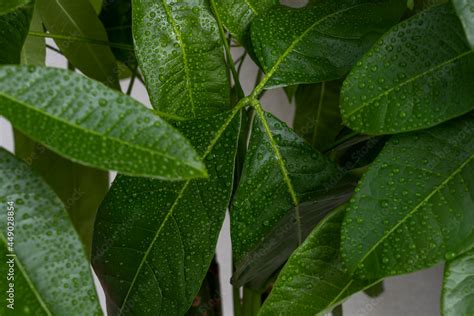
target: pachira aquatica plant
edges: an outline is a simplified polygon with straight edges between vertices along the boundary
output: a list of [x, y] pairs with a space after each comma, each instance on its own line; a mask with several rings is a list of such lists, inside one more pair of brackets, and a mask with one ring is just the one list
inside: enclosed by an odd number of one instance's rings
[[[441, 308], [443, 315], [474, 315], [474, 0], [433, 1], [377, 0], [313, 0], [298, 8], [271, 0], [0, 0], [0, 114], [14, 127], [15, 153], [0, 149], [0, 263], [1, 315], [219, 315], [221, 311], [216, 245], [226, 212], [230, 213], [235, 316], [341, 314], [341, 303], [359, 290], [377, 296], [384, 278], [417, 271], [445, 261]], [[292, 128], [264, 108], [261, 97], [268, 89], [283, 89], [296, 108]], [[239, 73], [246, 57], [257, 65], [255, 86], [249, 91], [243, 91]], [[146, 84], [152, 110], [130, 97], [135, 80]], [[66, 57], [68, 69], [45, 67], [46, 51]], [[102, 310], [90, 268], [94, 270], [106, 295], [106, 312]], [[110, 188], [108, 170], [119, 172]]]

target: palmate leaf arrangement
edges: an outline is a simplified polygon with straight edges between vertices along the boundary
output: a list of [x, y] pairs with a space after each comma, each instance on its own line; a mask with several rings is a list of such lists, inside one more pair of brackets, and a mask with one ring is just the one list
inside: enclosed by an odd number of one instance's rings
[[[315, 0], [300, 8], [290, 8], [274, 0], [117, 0], [113, 1], [59, 0], [0, 0], [0, 114], [15, 127], [15, 155], [0, 150], [1, 257], [15, 252], [15, 310], [2, 302], [0, 315], [102, 315], [89, 266], [93, 267], [105, 291], [108, 315], [213, 315], [219, 313], [208, 273], [225, 213], [230, 211], [233, 260], [234, 311], [236, 315], [315, 315], [333, 311], [340, 313], [340, 304], [357, 291], [375, 292], [384, 278], [427, 268], [444, 261], [446, 266], [440, 307], [444, 315], [474, 315], [474, 0], [433, 1], [371, 0]], [[262, 107], [260, 98], [267, 89], [283, 88], [297, 106], [292, 129]], [[246, 96], [239, 81], [240, 65], [248, 54], [260, 69], [254, 89]], [[54, 38], [58, 51], [68, 59], [70, 70], [45, 67], [45, 37]], [[135, 79], [145, 81], [153, 111], [128, 96]], [[14, 246], [7, 229], [8, 206], [14, 207]], [[245, 54], [234, 62], [230, 49], [232, 45], [244, 47]], [[119, 79], [132, 78], [127, 94], [120, 91]], [[119, 172], [109, 190], [107, 170]], [[0, 284], [2, 297], [10, 285], [2, 280]], [[0, 275], [7, 276], [9, 267], [1, 264]]]

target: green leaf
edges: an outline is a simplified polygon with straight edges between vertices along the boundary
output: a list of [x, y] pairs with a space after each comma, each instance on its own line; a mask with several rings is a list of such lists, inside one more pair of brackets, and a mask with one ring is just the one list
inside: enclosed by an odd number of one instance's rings
[[344, 0], [340, 1], [322, 0], [312, 6], [298, 9], [281, 6], [276, 6], [268, 10], [266, 14], [255, 19], [251, 26], [252, 43], [258, 58], [268, 79], [265, 84], [267, 88], [305, 83], [315, 83], [340, 78], [348, 72], [353, 65], [380, 35], [389, 27], [395, 24], [399, 19], [406, 7], [402, 0]]
[[87, 254], [90, 255], [91, 250], [93, 226], [96, 212], [108, 189], [109, 183], [108, 172], [95, 169], [75, 163], [58, 155], [39, 144], [36, 143], [19, 132], [15, 130], [15, 154], [29, 165], [31, 169], [38, 173], [54, 191], [62, 201], [68, 211], [71, 220], [82, 241]]
[[[102, 10], [99, 17], [105, 27], [109, 40], [114, 43], [119, 43], [133, 45], [132, 28], [132, 7], [131, 0], [108, 0], [107, 3]], [[137, 66], [137, 63], [134, 51], [117, 48], [112, 48], [112, 51], [117, 59], [133, 69]]]
[[27, 36], [33, 11], [33, 4], [30, 3], [24, 6], [4, 15], [0, 15], [0, 43], [1, 47], [0, 52], [0, 64], [18, 64], [20, 60], [21, 51], [24, 43]]
[[[49, 32], [56, 34], [67, 36], [73, 36], [93, 39], [107, 41], [107, 34], [94, 9], [88, 0], [37, 0], [38, 8], [44, 24]], [[109, 47], [90, 43], [61, 40], [56, 39], [55, 42], [68, 59], [68, 61], [86, 75], [104, 83], [111, 87], [119, 89], [117, 65], [114, 57]]]
[[[102, 6], [102, 0], [89, 0], [97, 15], [98, 14], [101, 12]], [[108, 0], [106, 6], [108, 6]]]
[[224, 57], [223, 44], [220, 38], [217, 23], [213, 17], [208, 2], [203, 0], [197, 1], [186, 0], [178, 2], [169, 0], [158, 1], [150, 0], [133, 0], [133, 33], [138, 61], [145, 77], [152, 104], [157, 110], [183, 118], [194, 118], [208, 116], [230, 108], [230, 95], [229, 82]]
[[344, 268], [339, 249], [341, 237], [340, 233], [344, 212], [343, 206], [324, 219], [313, 231], [301, 246], [295, 251], [279, 274], [278, 278], [274, 285], [259, 314], [260, 316], [273, 315], [296, 315], [307, 316], [320, 315], [329, 311], [351, 295], [369, 286], [374, 282], [356, 279], [350, 276]]
[[394, 27], [380, 39], [377, 43], [361, 60], [345, 80], [342, 91], [341, 113], [345, 124], [356, 131], [369, 134], [377, 134], [395, 133], [427, 128], [468, 112], [474, 109], [474, 91], [472, 87], [474, 80], [474, 53], [466, 43], [461, 25], [450, 5], [440, 5], [424, 11]]
[[248, 151], [245, 158], [243, 170], [239, 186], [235, 194], [231, 214], [231, 229], [234, 263], [240, 263], [246, 253], [252, 250], [272, 228], [277, 223], [284, 217], [292, 207], [299, 206], [294, 209], [297, 224], [296, 236], [300, 241], [302, 236], [300, 217], [299, 203], [310, 200], [323, 192], [327, 192], [331, 187], [331, 180], [339, 180], [340, 174], [336, 165], [315, 150], [282, 122], [272, 115], [258, 108], [258, 115], [254, 118]]
[[359, 275], [371, 278], [379, 278], [391, 275], [407, 273], [432, 266], [452, 252], [456, 252], [466, 238], [473, 236], [474, 214], [474, 136], [474, 115], [462, 119], [448, 122], [433, 129], [394, 136], [387, 144], [362, 179], [348, 208], [342, 231], [342, 250], [347, 267], [351, 270], [358, 270]]
[[444, 316], [471, 315], [474, 313], [474, 301], [473, 297], [474, 279], [474, 249], [471, 249], [453, 259], [448, 261], [445, 265], [441, 306], [442, 312]]
[[[23, 47], [21, 51], [21, 64], [28, 65], [35, 65], [42, 66], [45, 64], [46, 54], [46, 48], [45, 39], [40, 37], [27, 37], [24, 43]], [[43, 27], [42, 22], [37, 9], [35, 8], [33, 13], [31, 22], [30, 27], [30, 31], [39, 32], [43, 32]]]
[[[79, 239], [70, 222], [63, 205], [48, 186], [24, 164], [20, 162], [5, 150], [0, 149], [0, 199], [3, 210], [0, 214], [0, 254], [5, 260], [14, 259], [15, 307], [14, 311], [7, 309], [4, 297], [0, 306], [0, 313], [5, 316], [12, 315], [65, 315], [102, 315], [96, 294], [90, 267]], [[8, 243], [7, 226], [7, 216], [12, 215], [7, 213], [8, 202], [13, 202], [15, 209], [14, 252], [10, 251]], [[0, 267], [0, 274], [6, 278], [9, 266], [4, 262]], [[7, 283], [4, 279], [0, 284], [2, 295], [7, 291]], [[16, 256], [8, 257], [13, 252]]]
[[17, 10], [27, 5], [32, 1], [30, 0], [4, 0], [0, 1], [0, 15], [3, 15]]
[[5, 66], [0, 68], [0, 114], [9, 119], [13, 126], [34, 140], [43, 144], [49, 149], [76, 162], [106, 170], [110, 169], [131, 175], [147, 176], [168, 179], [187, 179], [206, 175], [203, 164], [187, 140], [164, 121], [133, 99], [79, 74], [68, 71], [50, 68], [42, 68], [30, 66]]
[[342, 129], [340, 113], [339, 112], [339, 93], [341, 85], [340, 81], [334, 81], [330, 82], [323, 82], [319, 84], [305, 85], [300, 85], [297, 90], [295, 96], [296, 109], [294, 121], [294, 128], [297, 133], [308, 141], [317, 149], [322, 150], [334, 143], [336, 137]]
[[[240, 262], [236, 268], [232, 277], [232, 284], [237, 287], [244, 286], [257, 290], [264, 288], [268, 279], [287, 261], [290, 256], [299, 245], [298, 230], [298, 222], [295, 217], [295, 208], [293, 207], [271, 230]], [[299, 209], [302, 237], [304, 240], [319, 222], [334, 208], [348, 201], [352, 194], [356, 184], [355, 180], [349, 177], [345, 177], [329, 191], [311, 201], [300, 203]]]
[[279, 3], [279, 0], [215, 0], [218, 13], [227, 29], [242, 45], [250, 44], [250, 26], [253, 19], [257, 16], [264, 14], [271, 7]]
[[474, 49], [474, 0], [453, 0], [454, 6], [464, 28], [468, 41], [470, 45], [471, 49]]
[[177, 126], [191, 141], [205, 160], [209, 171], [209, 179], [174, 182], [167, 182], [144, 178], [135, 178], [118, 176], [100, 208], [95, 223], [93, 250], [93, 262], [94, 268], [106, 292], [109, 315], [129, 314], [140, 315], [183, 315], [189, 308], [199, 290], [214, 255], [216, 243], [229, 201], [232, 190], [235, 158], [240, 124], [240, 111], [235, 110], [203, 119], [177, 122]]

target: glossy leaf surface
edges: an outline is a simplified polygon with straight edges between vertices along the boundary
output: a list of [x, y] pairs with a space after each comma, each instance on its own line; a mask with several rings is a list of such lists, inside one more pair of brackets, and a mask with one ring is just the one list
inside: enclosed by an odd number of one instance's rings
[[[315, 150], [307, 143], [293, 132], [288, 126], [269, 113], [254, 118], [248, 152], [245, 158], [241, 180], [233, 201], [231, 216], [231, 227], [233, 255], [236, 264], [240, 262], [245, 254], [253, 249], [272, 228], [277, 223], [286, 215], [291, 208], [297, 206], [299, 202], [308, 201], [317, 194], [328, 191], [331, 187], [330, 181], [335, 179], [338, 174], [337, 166]], [[302, 227], [298, 227], [299, 234]], [[298, 208], [293, 211], [298, 212]]]
[[397, 23], [407, 5], [403, 1], [395, 0], [378, 0], [374, 1], [364, 0], [346, 0], [342, 1], [322, 0], [309, 7], [297, 9], [281, 6], [273, 7], [264, 15], [255, 19], [251, 26], [251, 34], [253, 47], [266, 75], [271, 78], [266, 84], [266, 88], [291, 85], [299, 83], [315, 83], [340, 78], [351, 69], [353, 65], [381, 34], [391, 26]]
[[474, 313], [474, 300], [473, 296], [474, 280], [474, 249], [470, 249], [464, 253], [448, 261], [445, 265], [441, 304], [442, 308], [442, 314], [445, 316], [470, 315]]
[[339, 109], [339, 95], [341, 83], [337, 81], [308, 85], [300, 85], [296, 91], [295, 96], [296, 111], [293, 125], [296, 132], [319, 150], [325, 149], [335, 141], [337, 135], [342, 129], [341, 119]]
[[[49, 32], [60, 35], [87, 38], [98, 40], [107, 41], [107, 34], [92, 5], [88, 0], [36, 0], [38, 9], [42, 18], [42, 20]], [[113, 88], [119, 88], [118, 81], [118, 74], [116, 62], [111, 50], [108, 46], [94, 44], [83, 42], [60, 40], [55, 40], [58, 46], [72, 64], [86, 75], [96, 80], [100, 81]]]
[[33, 5], [30, 3], [9, 13], [0, 16], [0, 41], [1, 45], [0, 54], [0, 64], [18, 64], [20, 61], [21, 51], [28, 32], [33, 11]]
[[[4, 149], [0, 149], [0, 202], [6, 211], [0, 213], [0, 254], [7, 259], [15, 259], [15, 311], [6, 308], [4, 293], [7, 289], [7, 282], [1, 281], [0, 286], [4, 303], [0, 305], [0, 311], [2, 315], [52, 315], [66, 316], [85, 315], [102, 315], [96, 294], [89, 264], [79, 239], [73, 227], [61, 202], [39, 176], [32, 173], [27, 166], [19, 161]], [[6, 257], [12, 251], [8, 248], [7, 221], [7, 202], [13, 202], [15, 206], [14, 257]], [[6, 278], [9, 266], [5, 263], [0, 266], [0, 274]]]
[[0, 69], [0, 114], [9, 119], [13, 126], [34, 140], [39, 142], [59, 154], [86, 165], [119, 171], [128, 174], [174, 179], [186, 179], [205, 175], [204, 166], [188, 141], [172, 127], [136, 101], [103, 85], [76, 73], [57, 69], [28, 66], [5, 66]]
[[473, 236], [474, 208], [474, 117], [470, 115], [464, 119], [454, 120], [429, 130], [395, 136], [389, 141], [362, 179], [348, 208], [342, 231], [342, 250], [347, 267], [351, 270], [358, 270], [359, 275], [375, 278], [411, 272], [432, 266], [453, 252], [457, 252], [466, 238]]
[[152, 104], [157, 110], [183, 118], [195, 118], [214, 114], [230, 108], [230, 97], [229, 84], [224, 57], [223, 44], [219, 35], [217, 23], [210, 10], [208, 2], [203, 0], [195, 1], [187, 0], [178, 2], [169, 0], [162, 1], [146, 0], [133, 0], [133, 32], [137, 57], [145, 77]]
[[345, 271], [339, 249], [341, 238], [340, 234], [341, 226], [344, 215], [344, 209], [340, 209], [330, 215], [314, 229], [305, 241], [292, 255], [280, 273], [270, 295], [265, 302], [259, 314], [263, 316], [270, 315], [295, 315], [308, 316], [321, 315], [337, 305], [346, 298], [368, 286], [373, 282], [354, 279]]
[[348, 76], [343, 85], [341, 111], [345, 124], [356, 131], [371, 134], [395, 133], [427, 128], [468, 112], [474, 108], [474, 92], [472, 88], [474, 81], [474, 53], [467, 44], [460, 22], [450, 5], [439, 5], [426, 10], [395, 27], [385, 34], [361, 60]]
[[472, 49], [474, 49], [474, 0], [452, 0], [454, 6], [463, 26], [469, 43]]
[[263, 14], [271, 7], [279, 3], [277, 0], [215, 0], [217, 10], [227, 30], [242, 44], [248, 44], [250, 40], [250, 24], [255, 17]]
[[[298, 232], [298, 223], [295, 217], [295, 208], [292, 208], [271, 230], [256, 247], [245, 256], [236, 268], [232, 277], [232, 284], [235, 286], [243, 286], [244, 284], [248, 287], [258, 290], [264, 287], [267, 280], [287, 261], [290, 256], [299, 245]], [[345, 177], [329, 191], [325, 192], [320, 196], [310, 201], [299, 204], [299, 211], [301, 219], [301, 224], [302, 238], [305, 239], [316, 226], [331, 210], [348, 201], [352, 194], [356, 184], [355, 180], [349, 177]]]
[[167, 182], [150, 179], [119, 176], [115, 181], [99, 210], [96, 220], [93, 248], [93, 265], [105, 289], [107, 296], [109, 315], [127, 314], [146, 315], [183, 315], [189, 308], [200, 288], [214, 254], [217, 239], [229, 201], [232, 189], [235, 157], [239, 131], [240, 117], [236, 112], [226, 113], [203, 119], [179, 122], [176, 127], [186, 135], [204, 158], [209, 172], [209, 178], [204, 180], [194, 180], [183, 182]]

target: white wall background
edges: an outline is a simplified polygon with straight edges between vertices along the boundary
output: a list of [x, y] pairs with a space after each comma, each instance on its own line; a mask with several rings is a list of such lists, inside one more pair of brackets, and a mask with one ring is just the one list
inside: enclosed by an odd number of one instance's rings
[[[426, 270], [408, 275], [390, 278], [385, 283], [385, 291], [379, 298], [371, 299], [362, 293], [355, 295], [343, 304], [344, 315], [349, 316], [433, 316], [440, 315], [439, 308], [440, 287], [442, 280], [442, 265]], [[227, 217], [219, 238], [217, 249], [217, 258], [220, 265], [221, 277], [221, 288], [223, 300], [224, 316], [232, 316], [232, 289], [229, 283], [231, 275], [231, 250], [229, 226], [229, 220]], [[262, 100], [264, 107], [286, 122], [290, 124], [293, 118], [294, 105], [288, 104], [287, 99], [283, 92], [279, 89], [266, 93]], [[247, 58], [241, 73], [242, 86], [246, 92], [250, 92], [255, 81], [256, 69], [255, 65]], [[4, 147], [13, 152], [12, 132], [10, 124], [0, 116], [0, 146]], [[137, 81], [132, 94], [134, 98], [149, 106], [149, 103], [145, 88]], [[65, 67], [66, 63], [62, 56], [48, 50], [47, 65], [55, 67]], [[99, 294], [103, 303], [105, 298], [99, 284], [97, 282]], [[236, 58], [242, 54], [241, 50], [235, 49], [233, 53]], [[126, 88], [129, 82], [125, 80], [121, 85]], [[300, 4], [305, 2], [293, 0], [293, 4]]]

